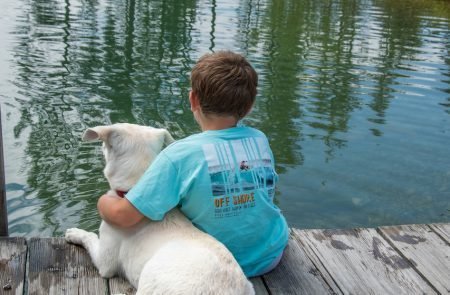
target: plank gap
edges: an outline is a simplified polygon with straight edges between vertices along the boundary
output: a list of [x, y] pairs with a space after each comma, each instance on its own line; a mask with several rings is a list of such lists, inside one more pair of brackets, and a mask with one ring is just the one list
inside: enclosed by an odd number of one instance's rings
[[28, 285], [29, 267], [29, 257], [30, 253], [29, 248], [29, 240], [27, 239], [25, 240], [26, 248], [25, 263], [24, 280], [24, 284], [23, 293], [24, 295], [28, 294]]
[[270, 290], [268, 285], [265, 279], [264, 280], [264, 276], [261, 276], [261, 279], [266, 290], [268, 294], [268, 295], [272, 295], [272, 294], [271, 290]]
[[[337, 292], [341, 291], [345, 294], [352, 294], [423, 293], [434, 294], [435, 292], [409, 264], [407, 260], [403, 258], [373, 229], [348, 229], [344, 230], [334, 229], [312, 230], [296, 231], [301, 240], [310, 247], [304, 249], [315, 252], [321, 263], [325, 265], [334, 280], [329, 280], [333, 285], [336, 281], [340, 288]], [[325, 270], [321, 266], [321, 271], [326, 274]], [[316, 259], [314, 255], [310, 256]]]
[[437, 294], [441, 294], [438, 290], [424, 275], [411, 260], [407, 258], [397, 246], [392, 242], [390, 238], [389, 239], [383, 231], [382, 231], [380, 227], [377, 227], [376, 230], [379, 235], [398, 253], [401, 257], [407, 261], [412, 268]]
[[[311, 262], [319, 271], [319, 273], [322, 278], [325, 282], [330, 288], [331, 290], [336, 291], [336, 287], [340, 294], [344, 294], [344, 293], [336, 280], [334, 279], [329, 270], [320, 258], [314, 249], [307, 244], [303, 242], [299, 235], [294, 231], [292, 231], [293, 236], [294, 238], [304, 249], [307, 257]], [[330, 280], [334, 283], [335, 284], [331, 284]], [[314, 256], [314, 258], [312, 257], [310, 256]]]
[[426, 226], [429, 228], [449, 246], [450, 246], [450, 241], [444, 235], [444, 233], [439, 230], [438, 229], [436, 224], [427, 224]]
[[450, 292], [450, 275], [449, 271], [450, 255], [450, 246], [429, 227], [434, 228], [442, 233], [447, 239], [450, 235], [450, 228], [443, 225], [437, 224], [424, 225], [426, 224], [409, 224], [411, 225], [387, 226], [379, 227], [380, 234], [396, 252], [400, 252], [400, 256], [405, 258], [413, 264], [413, 268], [420, 277], [426, 282], [432, 286], [431, 289], [436, 289], [439, 294], [446, 294]]
[[267, 286], [272, 294], [335, 294], [336, 292], [324, 281], [323, 277], [319, 275], [320, 271], [312, 264], [305, 251], [291, 233], [290, 235], [288, 245], [279, 264], [275, 269], [264, 276]]

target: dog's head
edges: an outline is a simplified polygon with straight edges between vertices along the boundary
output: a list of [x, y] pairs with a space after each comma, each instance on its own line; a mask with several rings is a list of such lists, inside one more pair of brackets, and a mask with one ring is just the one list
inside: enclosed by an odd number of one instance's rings
[[158, 153], [162, 150], [164, 145], [168, 145], [174, 141], [168, 130], [132, 124], [122, 123], [106, 126], [99, 126], [87, 129], [82, 136], [82, 141], [92, 141], [99, 140], [103, 142], [102, 148], [106, 163], [104, 174], [113, 190], [128, 191], [139, 179], [154, 159]]

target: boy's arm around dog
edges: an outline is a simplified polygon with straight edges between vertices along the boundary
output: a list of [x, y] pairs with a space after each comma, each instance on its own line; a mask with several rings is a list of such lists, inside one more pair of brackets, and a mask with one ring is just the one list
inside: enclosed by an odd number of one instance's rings
[[103, 220], [112, 225], [123, 228], [131, 227], [141, 221], [144, 217], [126, 198], [122, 198], [106, 194], [101, 196], [97, 204], [97, 207], [100, 215]]

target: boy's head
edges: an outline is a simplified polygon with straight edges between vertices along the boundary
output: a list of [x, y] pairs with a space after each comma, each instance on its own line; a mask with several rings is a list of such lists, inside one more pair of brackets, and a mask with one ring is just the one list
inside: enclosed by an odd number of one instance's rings
[[221, 116], [232, 116], [239, 120], [243, 118], [250, 110], [255, 100], [258, 77], [256, 72], [246, 59], [241, 55], [228, 51], [221, 51], [209, 54], [206, 54], [200, 58], [192, 70], [191, 75], [191, 83], [192, 91], [198, 98], [202, 112], [206, 115], [211, 114]]

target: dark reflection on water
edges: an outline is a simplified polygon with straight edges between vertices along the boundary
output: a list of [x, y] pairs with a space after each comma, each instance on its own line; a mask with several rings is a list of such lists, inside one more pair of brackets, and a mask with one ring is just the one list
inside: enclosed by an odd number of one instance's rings
[[450, 142], [450, 8], [447, 2], [414, 0], [396, 1], [194, 1], [150, 0], [92, 1], [22, 1], [6, 4], [0, 15], [1, 31], [0, 83], [2, 104], [10, 232], [14, 235], [60, 236], [66, 228], [76, 226], [94, 231], [100, 222], [96, 210], [96, 199], [108, 188], [102, 174], [103, 163], [99, 144], [81, 144], [79, 139], [83, 130], [94, 125], [127, 122], [168, 128], [178, 139], [199, 131], [191, 115], [187, 99], [190, 69], [199, 56], [212, 50], [231, 49], [245, 54], [260, 74], [259, 92], [254, 110], [244, 123], [261, 129], [269, 136], [281, 178], [276, 199], [291, 225], [302, 228], [372, 226], [387, 224], [450, 221], [450, 161], [448, 157]]

